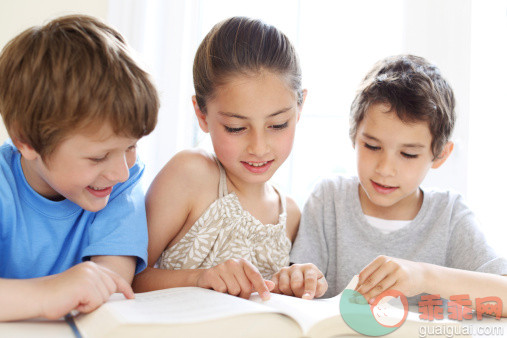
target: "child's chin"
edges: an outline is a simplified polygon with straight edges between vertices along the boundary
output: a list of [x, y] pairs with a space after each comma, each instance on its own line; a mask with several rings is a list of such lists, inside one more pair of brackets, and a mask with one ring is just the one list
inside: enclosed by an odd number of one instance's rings
[[107, 198], [101, 203], [75, 203], [77, 204], [83, 209], [87, 211], [93, 212], [97, 212], [103, 209], [104, 209], [107, 204], [109, 198]]

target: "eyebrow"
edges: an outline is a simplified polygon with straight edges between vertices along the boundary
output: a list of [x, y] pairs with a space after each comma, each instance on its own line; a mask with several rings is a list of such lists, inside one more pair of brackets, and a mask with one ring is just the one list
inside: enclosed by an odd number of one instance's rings
[[[425, 148], [425, 145], [418, 143], [406, 143], [401, 145], [403, 146], [401, 147], [416, 148]], [[377, 142], [381, 142], [380, 140], [373, 136], [366, 133], [361, 134], [366, 138]]]
[[[218, 113], [221, 115], [229, 117], [241, 119], [246, 120], [248, 119], [248, 117], [235, 113], [229, 112], [225, 112], [219, 111]], [[294, 106], [290, 106], [292, 107], [287, 107], [279, 110], [269, 115], [267, 118], [270, 118], [284, 113], [294, 108]]]

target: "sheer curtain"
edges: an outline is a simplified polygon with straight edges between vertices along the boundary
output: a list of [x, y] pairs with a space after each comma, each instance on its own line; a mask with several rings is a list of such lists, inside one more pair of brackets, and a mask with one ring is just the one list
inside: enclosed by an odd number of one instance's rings
[[141, 1], [137, 0], [110, 0], [109, 5], [109, 22], [118, 29], [137, 53], [140, 60], [152, 75], [159, 91], [161, 102], [157, 127], [154, 132], [140, 141], [138, 147], [138, 152], [146, 165], [144, 180], [144, 185], [146, 189], [155, 176], [169, 159], [178, 151], [195, 145], [196, 127], [194, 120], [191, 98], [193, 93], [192, 80], [192, 67], [193, 55], [199, 41], [198, 31], [199, 23], [199, 14], [198, 1], [160, 0]]
[[[453, 137], [455, 148], [453, 154], [443, 167], [429, 173], [423, 185], [456, 190], [463, 194], [471, 206], [486, 223], [485, 229], [498, 245], [507, 232], [499, 227], [503, 215], [495, 208], [506, 198], [493, 187], [480, 185], [482, 178], [494, 173], [500, 177], [505, 170], [490, 170], [485, 166], [474, 165], [477, 157], [499, 168], [498, 157], [481, 158], [479, 139], [488, 139], [487, 127], [499, 115], [505, 115], [505, 107], [498, 107], [502, 93], [489, 102], [489, 110], [504, 112], [488, 119], [487, 123], [482, 119], [481, 104], [485, 94], [485, 85], [494, 79], [494, 75], [481, 73], [482, 60], [486, 60], [489, 41], [500, 36], [505, 40], [505, 1], [493, 1], [485, 6], [482, 1], [462, 0], [445, 1], [387, 0], [336, 1], [330, 0], [268, 0], [246, 1], [222, 0], [144, 0], [110, 0], [110, 22], [122, 32], [147, 65], [159, 88], [162, 100], [159, 123], [154, 133], [141, 141], [139, 152], [147, 165], [146, 186], [172, 155], [182, 149], [195, 146], [211, 149], [208, 137], [200, 132], [196, 124], [190, 99], [193, 92], [191, 71], [194, 53], [203, 37], [215, 23], [234, 14], [259, 18], [280, 28], [296, 46], [301, 59], [304, 86], [309, 92], [297, 131], [293, 153], [273, 179], [274, 183], [293, 196], [301, 207], [316, 182], [324, 176], [338, 173], [347, 175], [355, 173], [355, 157], [348, 135], [348, 112], [357, 85], [374, 62], [386, 56], [401, 53], [410, 53], [422, 56], [437, 64], [454, 89], [457, 100], [458, 121]], [[493, 23], [483, 24], [500, 10], [503, 20], [496, 17], [497, 27]], [[494, 65], [505, 63], [505, 48], [503, 54], [497, 55]], [[506, 188], [500, 180], [490, 178], [488, 182]], [[471, 72], [478, 81], [471, 87]], [[469, 135], [476, 136], [472, 147]], [[497, 49], [506, 44], [497, 42]], [[497, 204], [488, 204], [488, 198]], [[482, 38], [490, 35], [490, 40]]]
[[139, 55], [140, 60], [146, 65], [146, 69], [152, 74], [161, 96], [161, 107], [157, 128], [153, 133], [139, 142], [139, 154], [147, 165], [144, 180], [144, 185], [146, 189], [156, 174], [176, 152], [186, 148], [197, 146], [212, 150], [208, 136], [200, 132], [195, 119], [190, 97], [194, 94], [192, 83], [192, 66], [194, 54], [203, 37], [215, 23], [230, 16], [239, 15], [258, 17], [276, 25], [294, 38], [297, 34], [299, 5], [298, 1], [287, 0], [283, 1], [270, 1], [262, 0], [253, 2], [222, 0], [207, 1], [195, 0], [110, 0], [108, 21], [120, 31]]

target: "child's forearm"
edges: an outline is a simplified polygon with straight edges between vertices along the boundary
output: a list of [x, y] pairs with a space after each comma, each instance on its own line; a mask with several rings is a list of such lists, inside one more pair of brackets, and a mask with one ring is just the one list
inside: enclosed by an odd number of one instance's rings
[[438, 294], [443, 298], [449, 299], [454, 295], [469, 295], [469, 298], [472, 302], [472, 308], [476, 309], [475, 299], [494, 296], [500, 298], [503, 304], [502, 317], [507, 317], [507, 277], [499, 275], [448, 268], [426, 263], [420, 263], [424, 265], [426, 271], [425, 276], [425, 292], [431, 294]]
[[25, 319], [38, 317], [42, 315], [42, 303], [39, 299], [42, 292], [42, 278], [20, 280], [20, 279], [0, 279], [0, 321], [9, 321]]
[[58, 319], [74, 309], [84, 313], [92, 311], [107, 301], [108, 296], [115, 292], [122, 292], [126, 298], [134, 298], [131, 287], [118, 273], [93, 262], [83, 262], [61, 273], [44, 277], [29, 279], [0, 279], [0, 321], [18, 320], [39, 317], [51, 319]]
[[128, 284], [132, 283], [134, 277], [136, 266], [136, 257], [128, 256], [107, 256], [93, 256], [91, 259], [93, 262], [109, 269], [115, 272], [121, 276]]
[[142, 272], [134, 277], [133, 285], [134, 292], [144, 292], [168, 288], [174, 287], [197, 286], [197, 279], [202, 270], [199, 269], [175, 270], [160, 269], [151, 267], [148, 267]]

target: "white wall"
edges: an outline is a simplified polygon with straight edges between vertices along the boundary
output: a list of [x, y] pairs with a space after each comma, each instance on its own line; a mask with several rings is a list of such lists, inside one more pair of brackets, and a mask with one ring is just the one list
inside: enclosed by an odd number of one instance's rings
[[[42, 1], [36, 0], [15, 0], [17, 1], [2, 0], [0, 3], [0, 48], [3, 49], [4, 45], [18, 34], [31, 26], [44, 24], [51, 19], [63, 15], [79, 13], [95, 16], [105, 20], [107, 19], [108, 4], [108, 0], [89, 0], [85, 1], [75, 0], [46, 0]], [[2, 122], [0, 119], [0, 145], [8, 136]]]
[[507, 248], [505, 244], [507, 237], [507, 230], [504, 211], [506, 201], [507, 181], [505, 177], [507, 170], [507, 163], [505, 159], [504, 139], [507, 122], [507, 110], [504, 102], [507, 94], [507, 31], [507, 0], [491, 0], [484, 2], [472, 1], [472, 37], [470, 105], [471, 109], [470, 122], [468, 172], [468, 201], [484, 227], [484, 231], [494, 235], [489, 239], [507, 258]]
[[470, 53], [471, 27], [470, 23], [471, 11], [471, 0], [448, 0], [443, 2], [439, 0], [431, 0], [421, 1], [405, 0], [405, 18], [412, 22], [404, 24], [404, 42], [406, 49], [409, 53], [425, 57], [431, 62], [437, 65], [453, 89], [455, 94], [457, 119], [452, 139], [455, 145], [452, 155], [440, 169], [430, 171], [424, 182], [425, 187], [438, 187], [442, 189], [453, 189], [460, 192], [464, 197], [468, 195], [467, 182], [468, 174], [467, 170], [469, 119], [470, 75]]

